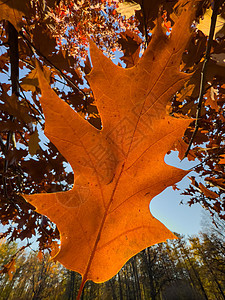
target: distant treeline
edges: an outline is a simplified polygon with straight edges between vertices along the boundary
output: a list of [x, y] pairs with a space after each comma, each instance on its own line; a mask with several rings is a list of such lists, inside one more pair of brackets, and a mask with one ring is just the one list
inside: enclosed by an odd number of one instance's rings
[[[195, 236], [187, 238], [179, 236], [179, 239], [170, 241], [153, 246], [145, 249], [129, 260], [116, 276], [107, 282], [102, 284], [96, 284], [92, 282], [87, 282], [84, 289], [82, 297], [83, 300], [93, 299], [116, 300], [131, 300], [148, 299], [178, 300], [225, 299], [225, 247], [224, 224], [220, 224], [221, 226]], [[81, 276], [75, 272], [65, 269], [64, 267], [50, 259], [47, 253], [41, 258], [36, 251], [27, 251], [18, 255], [15, 264], [16, 269], [11, 281], [8, 274], [1, 274], [0, 281], [0, 300], [52, 299], [57, 300], [67, 300], [76, 299], [76, 295], [81, 281]], [[12, 244], [2, 243], [0, 247], [0, 263], [2, 267], [7, 264], [18, 249], [16, 243]]]

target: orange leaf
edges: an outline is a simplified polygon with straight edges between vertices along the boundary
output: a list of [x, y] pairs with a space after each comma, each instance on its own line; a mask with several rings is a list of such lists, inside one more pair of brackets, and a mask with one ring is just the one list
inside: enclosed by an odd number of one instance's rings
[[220, 159], [219, 164], [225, 164], [225, 154], [224, 154], [220, 156]]
[[164, 156], [173, 146], [176, 140], [180, 139], [191, 119], [174, 118], [166, 113], [166, 107], [169, 100], [183, 85], [190, 75], [179, 72], [179, 66], [182, 54], [191, 35], [189, 28], [194, 14], [193, 2], [188, 2], [168, 38], [164, 33], [161, 24], [157, 25], [150, 44], [143, 56], [133, 68], [125, 69], [117, 66], [100, 51], [94, 43], [90, 40], [90, 50], [93, 67], [87, 78], [91, 86], [102, 119], [103, 129], [99, 130], [92, 126], [78, 115], [64, 102], [53, 91], [46, 81], [42, 72], [38, 66], [39, 79], [42, 95], [40, 100], [46, 119], [45, 134], [56, 146], [61, 153], [70, 163], [74, 171], [75, 176], [73, 190], [49, 194], [42, 194], [24, 195], [25, 199], [34, 205], [39, 213], [46, 215], [57, 224], [61, 238], [61, 248], [55, 258], [68, 268], [80, 272], [83, 277], [83, 283], [88, 279], [98, 282], [103, 282], [114, 276], [128, 259], [146, 247], [176, 237], [164, 225], [151, 215], [149, 208], [150, 200], [169, 186], [174, 184], [183, 178], [188, 172], [167, 165], [164, 161]]
[[40, 262], [41, 262], [43, 258], [43, 254], [41, 250], [38, 252], [38, 253], [37, 257]]

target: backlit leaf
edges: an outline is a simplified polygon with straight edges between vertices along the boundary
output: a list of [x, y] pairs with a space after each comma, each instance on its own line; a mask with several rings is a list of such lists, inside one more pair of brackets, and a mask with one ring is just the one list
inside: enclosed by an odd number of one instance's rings
[[46, 121], [45, 134], [55, 145], [61, 153], [70, 163], [74, 172], [74, 185], [71, 191], [45, 194], [24, 195], [25, 199], [34, 205], [39, 213], [46, 215], [57, 224], [61, 238], [61, 247], [55, 258], [68, 268], [77, 271], [83, 275], [83, 282], [90, 279], [96, 282], [106, 281], [116, 274], [128, 259], [146, 247], [176, 237], [162, 223], [152, 216], [149, 210], [149, 201], [167, 187], [174, 184], [183, 178], [187, 172], [168, 165], [164, 162], [164, 156], [182, 136], [191, 119], [185, 118], [174, 118], [167, 114], [167, 106], [170, 99], [184, 84], [191, 76], [179, 71], [181, 57], [187, 43], [191, 37], [190, 26], [195, 13], [193, 5], [195, 1], [191, 1], [184, 7], [182, 13], [175, 24], [169, 37], [165, 35], [159, 20], [150, 43], [145, 53], [134, 67], [125, 69], [115, 65], [90, 40], [90, 50], [93, 67], [87, 78], [92, 89], [101, 118], [103, 126], [101, 130], [95, 128], [73, 111], [71, 107], [61, 100], [50, 87], [38, 66], [39, 81], [42, 93], [41, 102]]
[[135, 2], [131, 1], [133, 2], [125, 2], [119, 3], [118, 8], [115, 10], [123, 16], [125, 16], [127, 19], [134, 15], [135, 15], [135, 11], [137, 11], [141, 9], [141, 6]]

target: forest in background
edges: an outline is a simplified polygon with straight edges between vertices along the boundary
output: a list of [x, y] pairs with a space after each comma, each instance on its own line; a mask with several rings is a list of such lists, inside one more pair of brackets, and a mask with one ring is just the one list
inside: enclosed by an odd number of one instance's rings
[[[44, 117], [39, 100], [40, 88], [35, 67], [35, 56], [42, 63], [47, 77], [55, 92], [81, 116], [97, 128], [101, 129], [101, 121], [96, 105], [96, 101], [86, 79], [92, 67], [87, 53], [88, 45], [87, 35], [91, 36], [108, 57], [114, 58], [117, 50], [122, 55], [119, 64], [129, 68], [135, 65], [150, 42], [158, 13], [162, 15], [164, 31], [169, 33], [173, 25], [182, 2], [161, 0], [153, 1], [137, 1], [140, 7], [136, 10], [132, 8], [132, 2], [94, 0], [90, 1], [46, 1], [24, 0], [16, 4], [11, 0], [6, 3], [1, 0], [1, 16], [0, 70], [2, 78], [0, 88], [1, 111], [0, 138], [0, 177], [1, 181], [0, 202], [0, 220], [7, 230], [0, 235], [12, 241], [18, 238], [31, 240], [38, 236], [39, 249], [53, 248], [59, 237], [58, 229], [50, 220], [34, 211], [34, 207], [24, 200], [21, 194], [50, 193], [70, 190], [73, 185], [74, 173], [66, 167], [68, 163], [55, 146], [43, 137]], [[192, 177], [190, 186], [181, 193], [188, 195], [188, 205], [198, 203], [211, 213], [224, 218], [224, 144], [224, 64], [217, 59], [223, 59], [224, 51], [224, 8], [222, 4], [217, 14], [221, 25], [216, 27], [215, 34], [211, 40], [211, 57], [208, 63], [204, 97], [196, 137], [188, 156], [192, 160], [196, 158], [200, 161], [193, 169], [205, 182]], [[183, 115], [195, 119], [198, 102], [201, 69], [205, 58], [208, 34], [211, 22], [209, 17], [201, 18], [212, 7], [210, 1], [203, 1], [197, 16], [193, 36], [182, 56], [180, 67], [183, 72], [192, 74], [191, 78], [180, 91], [175, 94], [171, 100], [172, 107], [171, 116]], [[194, 120], [188, 128], [183, 139], [173, 146], [180, 152], [179, 158], [183, 158], [195, 127]], [[130, 16], [120, 13], [118, 9], [127, 5]], [[201, 29], [197, 29], [197, 22], [201, 22]], [[11, 22], [7, 21], [7, 15]]]
[[[225, 225], [223, 221], [218, 220], [217, 227], [205, 225], [202, 232], [195, 236], [188, 237], [180, 236], [178, 240], [173, 240], [150, 247], [145, 249], [129, 260], [119, 272], [119, 273], [106, 283], [96, 284], [90, 281], [86, 284], [82, 296], [83, 300], [95, 299], [108, 300], [123, 300], [121, 299], [137, 300], [146, 299], [157, 300], [161, 299], [166, 300], [196, 300], [206, 299], [215, 300], [225, 299]], [[46, 251], [44, 255], [39, 252], [30, 249], [19, 253], [15, 261], [15, 273], [11, 271], [12, 280], [9, 280], [9, 274], [3, 274], [0, 278], [0, 300], [50, 299], [63, 300], [70, 300], [75, 299], [81, 280], [81, 276], [73, 271], [67, 269], [57, 262], [50, 260], [50, 256]], [[18, 247], [16, 243], [2, 243], [0, 247], [0, 264], [6, 264], [13, 255], [18, 252]]]

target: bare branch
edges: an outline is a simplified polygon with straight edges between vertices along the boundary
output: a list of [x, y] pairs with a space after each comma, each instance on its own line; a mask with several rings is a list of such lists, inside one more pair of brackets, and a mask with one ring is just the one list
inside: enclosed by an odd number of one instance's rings
[[[12, 84], [12, 94], [19, 95], [19, 87], [18, 83], [19, 79], [19, 63], [18, 42], [18, 33], [14, 26], [8, 21], [8, 41], [9, 45], [10, 61], [10, 68], [11, 66], [10, 76]], [[6, 144], [5, 147], [5, 155], [9, 149], [10, 145], [10, 141], [12, 140], [13, 133], [12, 131], [8, 131]], [[3, 181], [4, 193], [6, 197], [7, 198], [8, 198], [7, 191], [7, 187], [6, 178], [4, 175]], [[8, 167], [8, 160], [5, 156], [4, 167], [4, 174], [6, 174]], [[10, 116], [11, 121], [13, 121], [14, 117]]]

